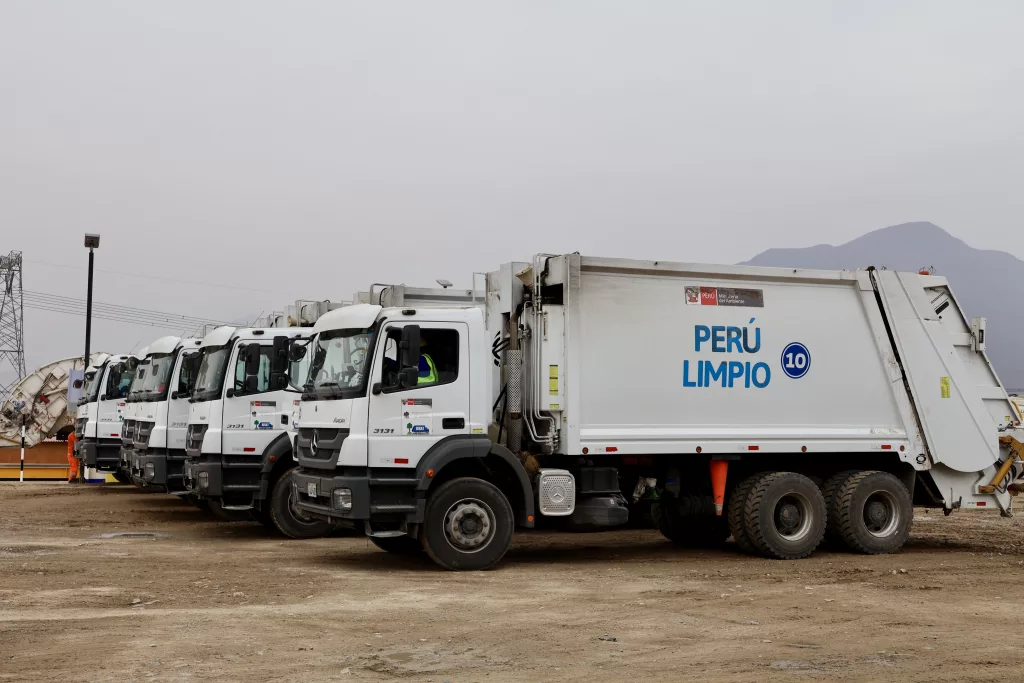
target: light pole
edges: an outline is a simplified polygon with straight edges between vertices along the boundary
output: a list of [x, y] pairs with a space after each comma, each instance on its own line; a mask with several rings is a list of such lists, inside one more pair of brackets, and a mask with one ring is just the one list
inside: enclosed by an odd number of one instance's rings
[[[88, 369], [90, 360], [91, 323], [92, 319], [93, 276], [94, 268], [94, 250], [100, 246], [100, 235], [85, 233], [84, 246], [89, 249], [88, 268], [87, 300], [84, 359], [83, 372]], [[83, 460], [79, 460], [79, 483], [84, 483], [86, 479], [85, 465]]]
[[99, 248], [100, 242], [100, 235], [87, 233], [85, 235], [84, 246], [89, 249], [88, 268], [87, 300], [84, 361], [84, 367], [87, 369], [89, 365], [90, 355], [91, 325], [92, 319], [93, 276], [94, 268], [94, 249]]

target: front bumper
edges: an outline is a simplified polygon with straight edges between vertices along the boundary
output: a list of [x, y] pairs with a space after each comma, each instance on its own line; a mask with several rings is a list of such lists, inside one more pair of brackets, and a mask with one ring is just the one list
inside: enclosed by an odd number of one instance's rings
[[104, 443], [93, 440], [76, 443], [77, 456], [85, 466], [94, 468], [104, 472], [117, 472], [121, 462], [121, 447], [120, 442]]
[[220, 462], [212, 462], [190, 459], [184, 462], [183, 473], [183, 481], [185, 489], [192, 494], [202, 497], [220, 497], [223, 493], [223, 474]]
[[[371, 510], [370, 480], [368, 476], [322, 476], [318, 473], [305, 470], [300, 470], [292, 475], [294, 500], [297, 508], [312, 517], [322, 520], [335, 522], [341, 520], [371, 520]], [[346, 509], [331, 508], [336, 489], [348, 489], [351, 493], [351, 508]]]

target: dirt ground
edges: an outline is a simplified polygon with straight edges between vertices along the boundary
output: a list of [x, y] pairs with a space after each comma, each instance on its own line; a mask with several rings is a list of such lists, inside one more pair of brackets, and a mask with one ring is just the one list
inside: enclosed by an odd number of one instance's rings
[[[899, 556], [870, 557], [821, 551], [808, 560], [781, 562], [750, 558], [732, 550], [694, 551], [676, 549], [651, 530], [594, 534], [522, 533], [499, 570], [473, 573], [445, 573], [426, 561], [387, 555], [359, 537], [285, 541], [253, 523], [221, 523], [176, 498], [120, 486], [89, 487], [37, 484], [0, 484], [0, 680], [309, 681], [628, 681], [1018, 681], [1024, 679], [1020, 600], [1024, 563], [1024, 518], [1002, 519], [996, 513], [964, 512], [948, 517], [919, 510], [910, 544]], [[103, 538], [113, 532], [153, 533], [155, 537]]]

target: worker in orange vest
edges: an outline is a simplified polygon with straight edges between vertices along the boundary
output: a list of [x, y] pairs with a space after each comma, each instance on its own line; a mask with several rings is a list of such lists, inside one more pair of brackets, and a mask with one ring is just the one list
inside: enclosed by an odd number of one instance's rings
[[75, 448], [76, 438], [74, 432], [69, 434], [67, 441], [68, 475], [68, 482], [71, 483], [77, 479], [78, 473], [78, 460], [75, 456], [74, 450]]

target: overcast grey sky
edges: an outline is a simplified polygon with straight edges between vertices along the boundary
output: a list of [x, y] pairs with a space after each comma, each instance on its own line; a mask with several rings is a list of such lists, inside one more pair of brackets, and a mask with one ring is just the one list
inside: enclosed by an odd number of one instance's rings
[[[301, 297], [340, 300], [378, 280], [425, 285], [440, 277], [468, 287], [471, 274], [539, 251], [736, 263], [770, 247], [844, 242], [872, 229], [912, 220], [930, 220], [974, 245], [1024, 254], [1021, 231], [1024, 79], [1024, 2], [980, 2], [600, 2], [593, 0], [530, 2], [141, 2], [5, 0], [0, 4], [0, 251], [24, 251], [26, 289], [85, 298], [83, 232], [101, 232], [95, 297], [99, 301], [221, 319], [255, 315]], [[29, 367], [82, 350], [84, 319], [41, 311], [25, 311]], [[167, 333], [163, 330], [96, 321], [93, 348], [117, 353]], [[153, 275], [179, 282], [118, 275], [108, 271]]]

